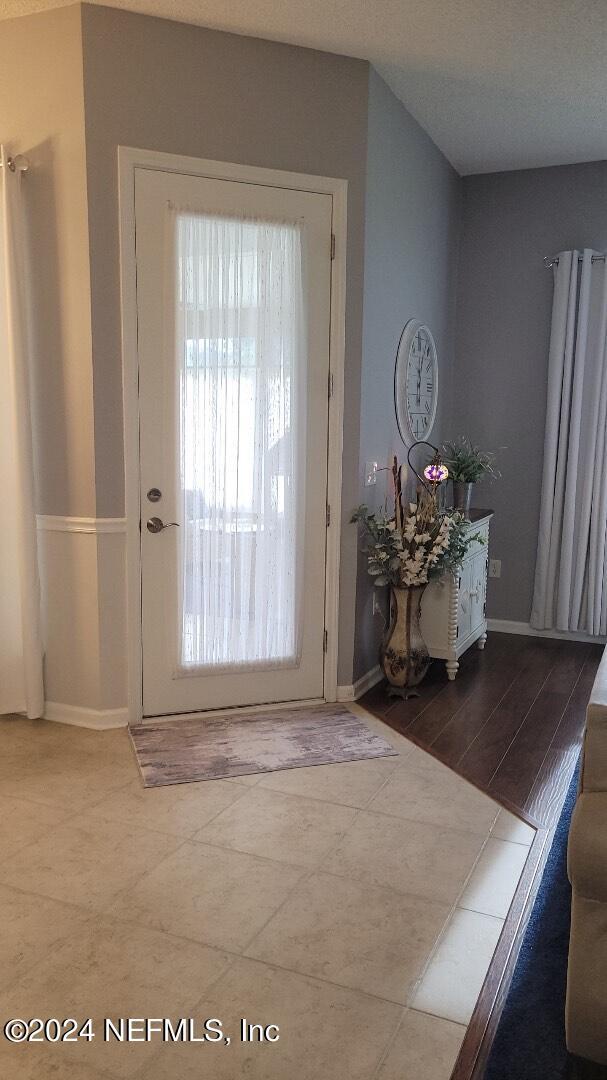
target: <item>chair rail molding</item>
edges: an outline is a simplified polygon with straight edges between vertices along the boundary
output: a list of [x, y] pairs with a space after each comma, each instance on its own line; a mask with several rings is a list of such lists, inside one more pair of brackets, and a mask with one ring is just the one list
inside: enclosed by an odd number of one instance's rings
[[108, 533], [126, 533], [126, 518], [122, 517], [110, 518], [80, 517], [55, 515], [37, 515], [37, 530], [46, 531], [93, 534], [98, 535]]

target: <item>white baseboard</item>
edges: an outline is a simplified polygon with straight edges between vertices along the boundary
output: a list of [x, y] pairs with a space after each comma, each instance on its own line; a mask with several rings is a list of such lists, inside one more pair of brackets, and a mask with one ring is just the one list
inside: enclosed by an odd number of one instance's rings
[[122, 708], [106, 710], [99, 710], [83, 707], [50, 702], [46, 702], [44, 718], [48, 720], [95, 730], [106, 730], [125, 727], [128, 725], [128, 708]]
[[343, 702], [356, 701], [380, 681], [384, 676], [380, 667], [377, 665], [366, 673], [353, 684], [349, 685], [342, 685], [337, 687], [337, 702]]
[[607, 636], [593, 636], [585, 633], [575, 632], [565, 632], [557, 630], [539, 630], [532, 627], [529, 623], [507, 620], [488, 618], [487, 623], [488, 630], [505, 633], [537, 637], [576, 641], [599, 644], [607, 644]]

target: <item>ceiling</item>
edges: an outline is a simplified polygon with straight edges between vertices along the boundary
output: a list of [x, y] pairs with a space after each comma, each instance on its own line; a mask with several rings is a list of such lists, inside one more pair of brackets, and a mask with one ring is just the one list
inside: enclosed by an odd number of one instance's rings
[[[114, 0], [110, 5], [239, 33], [268, 38], [364, 58], [372, 63], [461, 174], [465, 174], [607, 159], [607, 0], [304, 0]], [[55, 0], [0, 0], [0, 19], [62, 6]]]

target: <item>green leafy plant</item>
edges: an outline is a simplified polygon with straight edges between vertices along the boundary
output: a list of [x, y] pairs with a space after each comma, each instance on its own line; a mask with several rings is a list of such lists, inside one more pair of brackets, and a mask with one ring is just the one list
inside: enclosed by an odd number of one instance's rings
[[477, 446], [473, 445], [469, 439], [462, 436], [456, 441], [448, 442], [443, 445], [443, 459], [449, 470], [449, 477], [456, 482], [473, 483], [478, 482], [484, 475], [495, 480], [501, 475], [495, 466], [495, 453], [483, 451]]

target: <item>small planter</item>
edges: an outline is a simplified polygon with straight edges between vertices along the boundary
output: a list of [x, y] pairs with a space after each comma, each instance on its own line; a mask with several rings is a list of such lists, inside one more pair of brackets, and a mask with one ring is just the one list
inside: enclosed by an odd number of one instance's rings
[[453, 509], [461, 513], [469, 520], [472, 487], [474, 483], [484, 478], [489, 479], [496, 479], [501, 475], [495, 466], [495, 456], [493, 452], [483, 451], [466, 437], [462, 437], [452, 442], [445, 443], [443, 449], [445, 464], [449, 470], [453, 491]]
[[469, 517], [471, 499], [473, 487], [473, 483], [469, 482], [456, 481], [452, 481], [453, 491], [453, 509], [461, 512], [466, 518]]
[[416, 686], [422, 681], [427, 672], [431, 659], [425, 642], [422, 636], [419, 622], [421, 601], [426, 585], [421, 585], [402, 588], [392, 587], [391, 598], [391, 624], [382, 646], [380, 660], [381, 667], [390, 684], [399, 689]]

